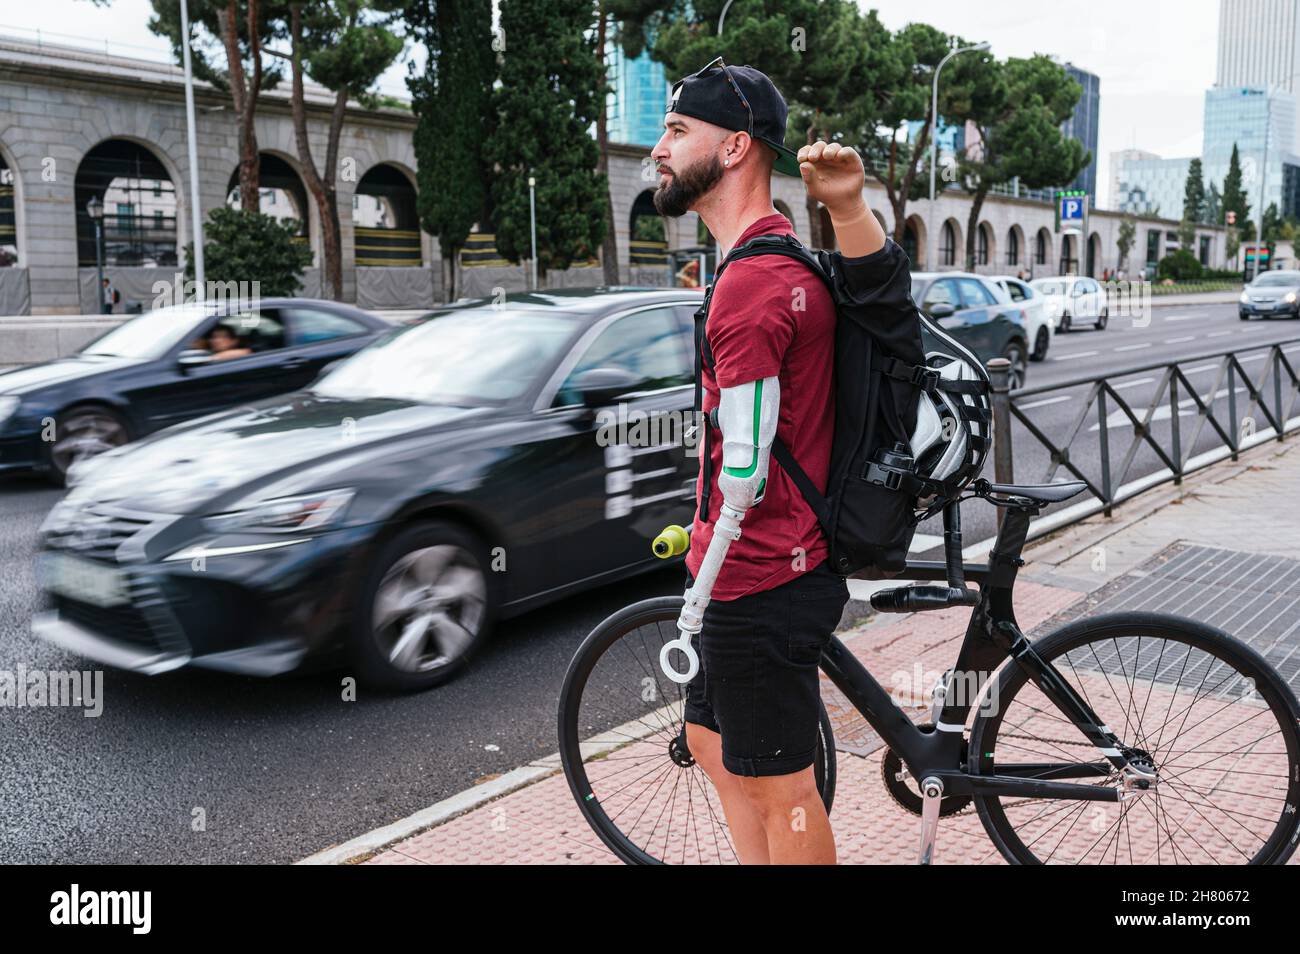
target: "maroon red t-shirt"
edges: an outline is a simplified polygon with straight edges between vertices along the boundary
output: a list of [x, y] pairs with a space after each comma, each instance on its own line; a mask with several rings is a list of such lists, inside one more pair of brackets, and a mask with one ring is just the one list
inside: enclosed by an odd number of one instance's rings
[[[833, 359], [836, 316], [833, 301], [821, 278], [793, 259], [774, 254], [742, 259], [727, 265], [713, 292], [706, 327], [715, 367], [703, 370], [702, 408], [706, 414], [720, 403], [719, 389], [773, 376], [779, 377], [780, 409], [777, 433], [818, 489], [825, 493], [834, 423]], [[827, 544], [815, 516], [796, 485], [772, 456], [763, 500], [748, 511], [741, 525], [742, 536], [731, 544], [711, 598], [729, 600], [773, 588], [815, 568], [828, 557]], [[697, 510], [686, 565], [694, 578], [710, 543], [724, 497], [716, 481], [722, 469], [722, 441], [716, 428], [710, 436], [712, 490], [708, 515], [698, 513], [703, 490], [703, 466], [696, 483]], [[758, 219], [737, 238], [736, 248], [756, 235], [793, 233], [790, 222], [779, 213]]]

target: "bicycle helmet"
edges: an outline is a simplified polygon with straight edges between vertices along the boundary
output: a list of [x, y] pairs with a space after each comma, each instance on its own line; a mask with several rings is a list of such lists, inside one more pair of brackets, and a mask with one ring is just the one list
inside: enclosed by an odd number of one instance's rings
[[918, 508], [932, 512], [957, 495], [980, 474], [991, 444], [991, 386], [986, 372], [974, 355], [946, 334], [928, 322], [928, 329], [944, 350], [930, 350], [926, 356], [926, 366], [937, 371], [937, 376], [922, 393], [918, 402], [917, 423], [910, 440], [915, 475], [925, 488], [919, 496]]

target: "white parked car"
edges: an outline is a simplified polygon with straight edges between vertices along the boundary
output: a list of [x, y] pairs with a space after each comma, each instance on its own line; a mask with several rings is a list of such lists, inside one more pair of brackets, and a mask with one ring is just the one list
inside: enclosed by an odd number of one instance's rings
[[1030, 360], [1043, 361], [1047, 354], [1055, 331], [1054, 322], [1049, 318], [1045, 306], [1045, 297], [1028, 283], [1012, 276], [991, 276], [991, 280], [1003, 294], [1004, 300], [1021, 308], [1030, 344]]
[[1098, 331], [1106, 327], [1109, 312], [1106, 292], [1096, 280], [1085, 276], [1055, 276], [1031, 280], [1030, 285], [1043, 296], [1046, 313], [1060, 332], [1069, 331], [1077, 324], [1086, 322], [1094, 324]]

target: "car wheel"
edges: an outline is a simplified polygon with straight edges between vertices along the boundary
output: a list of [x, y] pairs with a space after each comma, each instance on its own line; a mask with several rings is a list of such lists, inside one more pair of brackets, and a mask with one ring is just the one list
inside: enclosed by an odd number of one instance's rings
[[1096, 329], [1099, 331], [1105, 329], [1108, 322], [1108, 308], [1103, 308], [1096, 322]]
[[1248, 321], [1250, 317], [1248, 313], [1239, 311], [1239, 320], [1244, 321]]
[[1071, 316], [1067, 313], [1063, 313], [1059, 329], [1062, 332], [1069, 332], [1071, 329]]
[[55, 422], [54, 439], [49, 448], [50, 479], [60, 486], [65, 484], [69, 468], [78, 461], [91, 458], [128, 442], [131, 438], [125, 420], [118, 414], [102, 406], [74, 407], [60, 416]]
[[401, 532], [382, 548], [370, 571], [355, 620], [350, 656], [366, 685], [403, 691], [426, 689], [448, 680], [462, 670], [490, 632], [494, 606], [488, 575], [489, 557], [481, 541], [465, 528], [449, 522], [437, 521], [414, 525]]
[[1048, 331], [1046, 327], [1041, 327], [1036, 334], [1034, 348], [1031, 354], [1031, 360], [1036, 361], [1041, 361], [1045, 359], [1049, 348], [1050, 338]]
[[1027, 369], [1027, 362], [1025, 354], [1025, 349], [1022, 343], [1018, 341], [1011, 341], [1004, 348], [1002, 355], [1011, 365], [1009, 372], [1009, 386], [1012, 391], [1024, 386]]

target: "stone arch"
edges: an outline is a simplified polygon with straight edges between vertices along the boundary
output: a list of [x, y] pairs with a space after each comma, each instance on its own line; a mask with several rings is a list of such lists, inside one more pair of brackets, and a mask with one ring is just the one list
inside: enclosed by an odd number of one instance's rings
[[20, 169], [15, 158], [2, 141], [0, 141], [0, 268], [10, 266], [21, 267], [26, 263], [25, 220], [23, 185]]
[[982, 221], [977, 226], [976, 234], [975, 263], [977, 270], [982, 267], [997, 266], [997, 247], [995, 235], [993, 228], [988, 221]]
[[1031, 272], [1040, 268], [1050, 270], [1053, 261], [1051, 233], [1046, 227], [1041, 227], [1035, 235], [1035, 244], [1031, 261], [1032, 266]]
[[1080, 273], [1079, 250], [1079, 234], [1066, 232], [1060, 236], [1060, 257], [1058, 263], [1058, 272], [1063, 275]]
[[1020, 268], [1024, 263], [1024, 259], [1029, 255], [1029, 251], [1026, 247], [1025, 242], [1024, 229], [1018, 224], [1014, 224], [1008, 229], [1007, 236], [1005, 259], [1005, 265], [1009, 268]]
[[424, 259], [414, 176], [396, 163], [384, 161], [373, 164], [358, 179], [350, 201], [350, 218], [354, 233], [354, 262], [358, 266], [418, 267], [424, 265]]
[[666, 219], [658, 213], [653, 201], [654, 189], [645, 189], [636, 195], [629, 210], [628, 226], [629, 244], [629, 264], [634, 267], [664, 266], [668, 250], [668, 234]]
[[960, 266], [964, 248], [960, 223], [954, 218], [949, 218], [942, 224], [938, 237], [936, 266], [940, 268], [945, 267], [955, 268]]
[[149, 142], [131, 135], [107, 136], [85, 151], [76, 165], [73, 194], [78, 266], [94, 266], [96, 262], [95, 228], [86, 206], [93, 197], [105, 203], [102, 222], [104, 266], [176, 267], [181, 263], [182, 239], [183, 179], [169, 156]]
[[1086, 274], [1090, 277], [1096, 278], [1101, 265], [1102, 254], [1101, 249], [1101, 240], [1098, 232], [1094, 232], [1089, 236], [1086, 257]]
[[914, 270], [924, 270], [928, 268], [927, 256], [927, 230], [925, 221], [921, 216], [914, 214], [905, 219], [902, 244]]
[[[313, 253], [313, 264], [319, 264], [320, 258], [316, 237], [320, 231], [315, 203], [308, 194], [299, 164], [295, 158], [276, 150], [261, 149], [259, 153], [260, 166], [259, 185], [262, 194], [259, 203], [260, 211], [280, 220], [293, 219], [299, 223], [298, 234], [302, 241], [307, 242]], [[237, 163], [228, 181], [225, 198], [226, 206], [239, 208], [238, 186], [239, 172]]]

